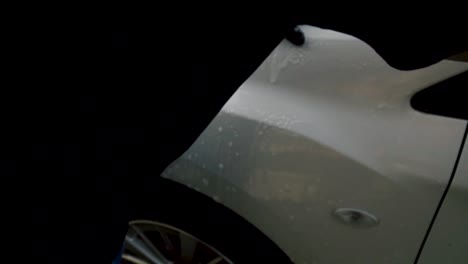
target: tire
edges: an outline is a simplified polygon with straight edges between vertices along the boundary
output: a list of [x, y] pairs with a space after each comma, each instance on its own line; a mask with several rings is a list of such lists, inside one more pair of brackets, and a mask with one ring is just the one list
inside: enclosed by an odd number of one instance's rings
[[167, 179], [159, 178], [155, 184], [156, 188], [139, 194], [133, 203], [134, 212], [133, 219], [155, 221], [175, 227], [197, 238], [217, 250], [234, 263], [292, 263], [288, 256], [272, 241], [255, 227], [237, 214], [206, 196], [183, 185]]

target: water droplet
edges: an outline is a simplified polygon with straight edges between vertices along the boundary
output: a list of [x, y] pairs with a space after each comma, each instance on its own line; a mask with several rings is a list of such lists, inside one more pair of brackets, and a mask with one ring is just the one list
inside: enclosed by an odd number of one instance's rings
[[209, 182], [208, 179], [204, 178], [203, 177], [202, 181], [205, 186], [208, 186]]
[[213, 195], [213, 200], [219, 203], [220, 201], [221, 203], [221, 200], [219, 196], [215, 195], [214, 197]]
[[223, 127], [221, 126], [219, 126], [218, 129], [219, 132], [222, 132], [223, 131]]
[[195, 190], [199, 192], [200, 192], [200, 188], [196, 187], [195, 186]]
[[258, 131], [258, 135], [263, 135], [263, 131]]
[[204, 164], [202, 164], [202, 168], [204, 168], [205, 170], [206, 166], [205, 164]]
[[237, 152], [236, 151], [235, 156], [240, 156], [240, 154], [241, 153]]
[[187, 156], [188, 160], [191, 160], [192, 159], [192, 155], [190, 154]]
[[231, 141], [228, 143], [229, 147], [232, 147], [233, 146], [233, 142]]
[[224, 168], [224, 165], [221, 163], [219, 163], [218, 166], [221, 170], [222, 169]]
[[203, 140], [201, 140], [200, 144], [203, 145], [205, 144], [205, 141]]

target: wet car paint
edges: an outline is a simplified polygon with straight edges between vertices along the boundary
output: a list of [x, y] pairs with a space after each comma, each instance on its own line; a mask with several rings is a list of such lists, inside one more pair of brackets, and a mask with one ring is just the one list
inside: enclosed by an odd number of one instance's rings
[[[430, 67], [413, 71], [398, 71], [387, 65], [370, 46], [352, 36], [312, 27], [303, 27], [307, 43], [302, 47], [295, 47], [284, 40], [252, 76], [242, 85], [189, 150], [166, 170], [163, 176], [184, 184], [211, 197], [247, 219], [279, 245], [297, 263], [412, 263], [449, 178], [459, 149], [466, 124], [464, 120], [424, 114], [412, 109], [409, 102], [414, 93], [437, 82], [468, 70], [468, 63], [444, 61]], [[378, 225], [371, 228], [356, 228], [336, 221], [332, 213], [338, 208], [354, 208], [368, 212], [379, 219]]]

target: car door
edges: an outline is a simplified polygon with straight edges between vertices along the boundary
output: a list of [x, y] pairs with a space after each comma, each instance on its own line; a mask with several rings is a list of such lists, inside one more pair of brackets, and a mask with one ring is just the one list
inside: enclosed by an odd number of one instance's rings
[[465, 263], [468, 258], [468, 253], [466, 249], [468, 241], [468, 210], [467, 206], [468, 196], [468, 146], [466, 142], [458, 162], [458, 166], [454, 172], [454, 177], [450, 188], [445, 198], [429, 234], [418, 263], [449, 263], [458, 264]]
[[[424, 240], [418, 256], [418, 263], [465, 263], [468, 258], [468, 253], [465, 248], [468, 242], [468, 209], [467, 205], [468, 199], [468, 146], [466, 142], [468, 127], [464, 135], [463, 141], [452, 171], [451, 177], [444, 193], [443, 194]], [[466, 105], [466, 88], [468, 84], [468, 72], [466, 72], [427, 89], [414, 97], [413, 100], [427, 111], [436, 114], [455, 117], [466, 120], [468, 119], [468, 109]], [[458, 57], [463, 61], [467, 61], [466, 52], [464, 57]], [[424, 103], [426, 107], [422, 106]]]

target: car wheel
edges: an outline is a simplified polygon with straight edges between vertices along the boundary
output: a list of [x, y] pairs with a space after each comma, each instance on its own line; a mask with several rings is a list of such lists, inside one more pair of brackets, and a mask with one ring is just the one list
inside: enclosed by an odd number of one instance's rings
[[292, 263], [286, 254], [272, 241], [255, 227], [237, 214], [206, 196], [185, 186], [167, 179], [161, 178], [153, 185], [157, 187], [139, 193], [133, 201], [134, 214], [129, 224], [129, 229], [126, 240], [122, 263], [144, 264], [161, 263], [201, 263], [205, 264], [238, 263]]

